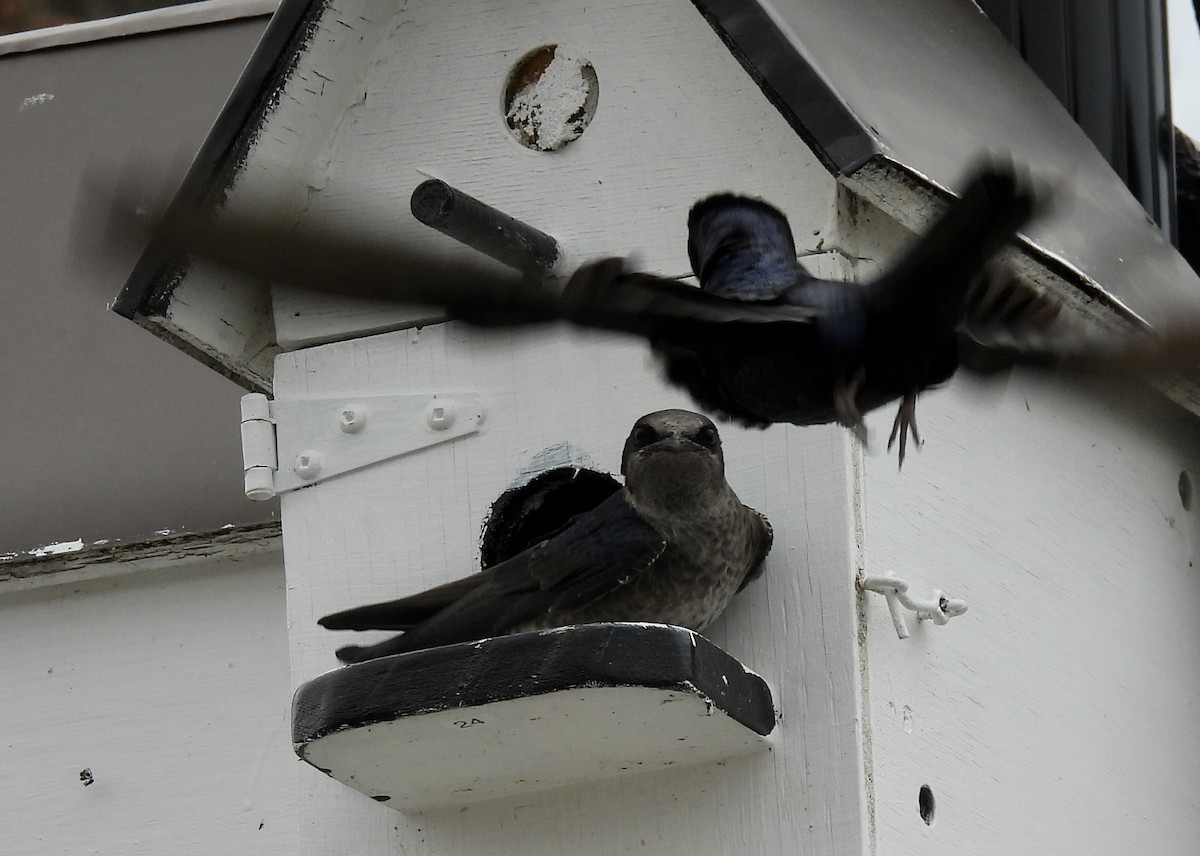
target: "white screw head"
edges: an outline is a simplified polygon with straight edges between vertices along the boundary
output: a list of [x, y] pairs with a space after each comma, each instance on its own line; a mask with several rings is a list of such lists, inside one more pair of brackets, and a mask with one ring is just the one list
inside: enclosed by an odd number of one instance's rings
[[451, 427], [455, 420], [455, 407], [453, 402], [443, 399], [434, 399], [427, 407], [425, 412], [427, 424], [431, 429], [439, 431], [445, 430]]
[[319, 452], [309, 450], [299, 453], [295, 460], [293, 467], [294, 471], [301, 479], [310, 480], [316, 477], [319, 473], [321, 469], [321, 456]]
[[348, 405], [340, 410], [338, 416], [338, 424], [341, 431], [348, 434], [359, 433], [365, 427], [368, 415], [366, 408], [359, 405]]

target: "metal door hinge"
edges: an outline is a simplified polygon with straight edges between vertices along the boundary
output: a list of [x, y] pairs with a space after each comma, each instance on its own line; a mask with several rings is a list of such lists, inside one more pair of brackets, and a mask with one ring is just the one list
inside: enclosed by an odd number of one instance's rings
[[257, 392], [242, 396], [242, 437], [246, 495], [253, 500], [265, 500], [281, 493], [477, 432], [486, 418], [479, 393], [435, 393], [327, 398], [274, 401]]

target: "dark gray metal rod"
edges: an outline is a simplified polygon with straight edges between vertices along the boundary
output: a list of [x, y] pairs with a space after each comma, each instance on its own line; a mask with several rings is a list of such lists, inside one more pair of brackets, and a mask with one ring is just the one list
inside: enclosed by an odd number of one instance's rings
[[421, 182], [411, 196], [411, 210], [417, 220], [488, 256], [520, 271], [540, 276], [548, 273], [558, 260], [560, 253], [557, 243], [552, 237], [436, 179]]

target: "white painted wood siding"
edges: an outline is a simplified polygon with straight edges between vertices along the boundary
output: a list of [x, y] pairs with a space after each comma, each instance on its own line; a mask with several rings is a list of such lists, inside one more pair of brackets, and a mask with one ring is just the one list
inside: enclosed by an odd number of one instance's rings
[[[296, 852], [295, 759], [289, 746], [289, 697], [282, 561], [278, 551], [195, 563], [177, 569], [167, 557], [159, 569], [0, 594], [0, 650], [4, 651], [0, 697], [0, 752], [4, 773], [0, 780], [0, 851], [27, 856], [73, 853], [107, 856], [157, 856], [161, 854], [275, 854]], [[90, 770], [91, 785], [80, 778]]]
[[[866, 595], [869, 723], [877, 852], [891, 856], [990, 853], [1180, 854], [1194, 852], [1200, 830], [1200, 569], [1193, 566], [1200, 537], [1200, 509], [1184, 510], [1178, 488], [1181, 471], [1200, 477], [1200, 424], [1150, 389], [1079, 380], [1055, 382], [1021, 373], [992, 385], [959, 376], [946, 389], [922, 395], [917, 409], [925, 450], [910, 454], [903, 473], [882, 449], [894, 413], [889, 407], [868, 418], [876, 447], [861, 459], [867, 574], [897, 573], [922, 597], [935, 587], [967, 602], [970, 611], [941, 627], [910, 620], [911, 638], [898, 640], [882, 596]], [[856, 235], [865, 275], [892, 255], [908, 235], [869, 210], [860, 210]], [[936, 806], [933, 827], [926, 826], [917, 811], [920, 786], [932, 788]]]
[[[1180, 471], [1200, 472], [1200, 436], [1195, 419], [1148, 395], [1134, 403], [1064, 383], [1050, 386], [1019, 375], [991, 402], [979, 388], [965, 384], [928, 396], [919, 407], [926, 449], [896, 474], [893, 460], [867, 458], [867, 571], [894, 570], [926, 593], [935, 586], [967, 601], [970, 611], [941, 628], [923, 624], [905, 641], [896, 639], [882, 598], [871, 594], [868, 606], [869, 690], [879, 853], [928, 856], [974, 852], [1000, 853], [1175, 854], [1194, 852], [1200, 828], [1200, 568], [1193, 567], [1200, 533], [1196, 511], [1184, 511], [1177, 488]], [[918, 788], [930, 785], [937, 803], [934, 827], [926, 827], [918, 815]]]

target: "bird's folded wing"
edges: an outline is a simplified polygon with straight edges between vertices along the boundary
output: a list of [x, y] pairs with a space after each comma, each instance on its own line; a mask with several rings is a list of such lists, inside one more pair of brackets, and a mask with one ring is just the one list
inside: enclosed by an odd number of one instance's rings
[[652, 564], [664, 552], [666, 541], [662, 534], [635, 511], [622, 492], [611, 496], [591, 511], [576, 518], [558, 534], [531, 549], [524, 570], [540, 588], [554, 594], [549, 610], [569, 609], [582, 606], [630, 581]]
[[[437, 626], [421, 628], [431, 633], [443, 626], [478, 626], [482, 635], [498, 632], [492, 625], [500, 615], [504, 626], [527, 620], [545, 611], [582, 606], [629, 581], [655, 561], [667, 545], [663, 536], [630, 506], [622, 492], [609, 497], [592, 510], [574, 518], [562, 530], [532, 548], [479, 573], [401, 599], [354, 608], [323, 617], [319, 622], [326, 629], [409, 631], [432, 618]], [[546, 597], [522, 597], [540, 590]]]
[[368, 630], [407, 631], [430, 618], [474, 591], [488, 580], [487, 573], [479, 573], [401, 599], [353, 608], [322, 617], [318, 622], [323, 628], [334, 630]]
[[738, 588], [740, 593], [749, 583], [759, 578], [763, 572], [763, 564], [773, 544], [773, 529], [765, 516], [748, 506], [744, 506], [746, 512], [751, 515], [752, 522], [755, 526], [755, 555], [751, 562], [749, 571]]

